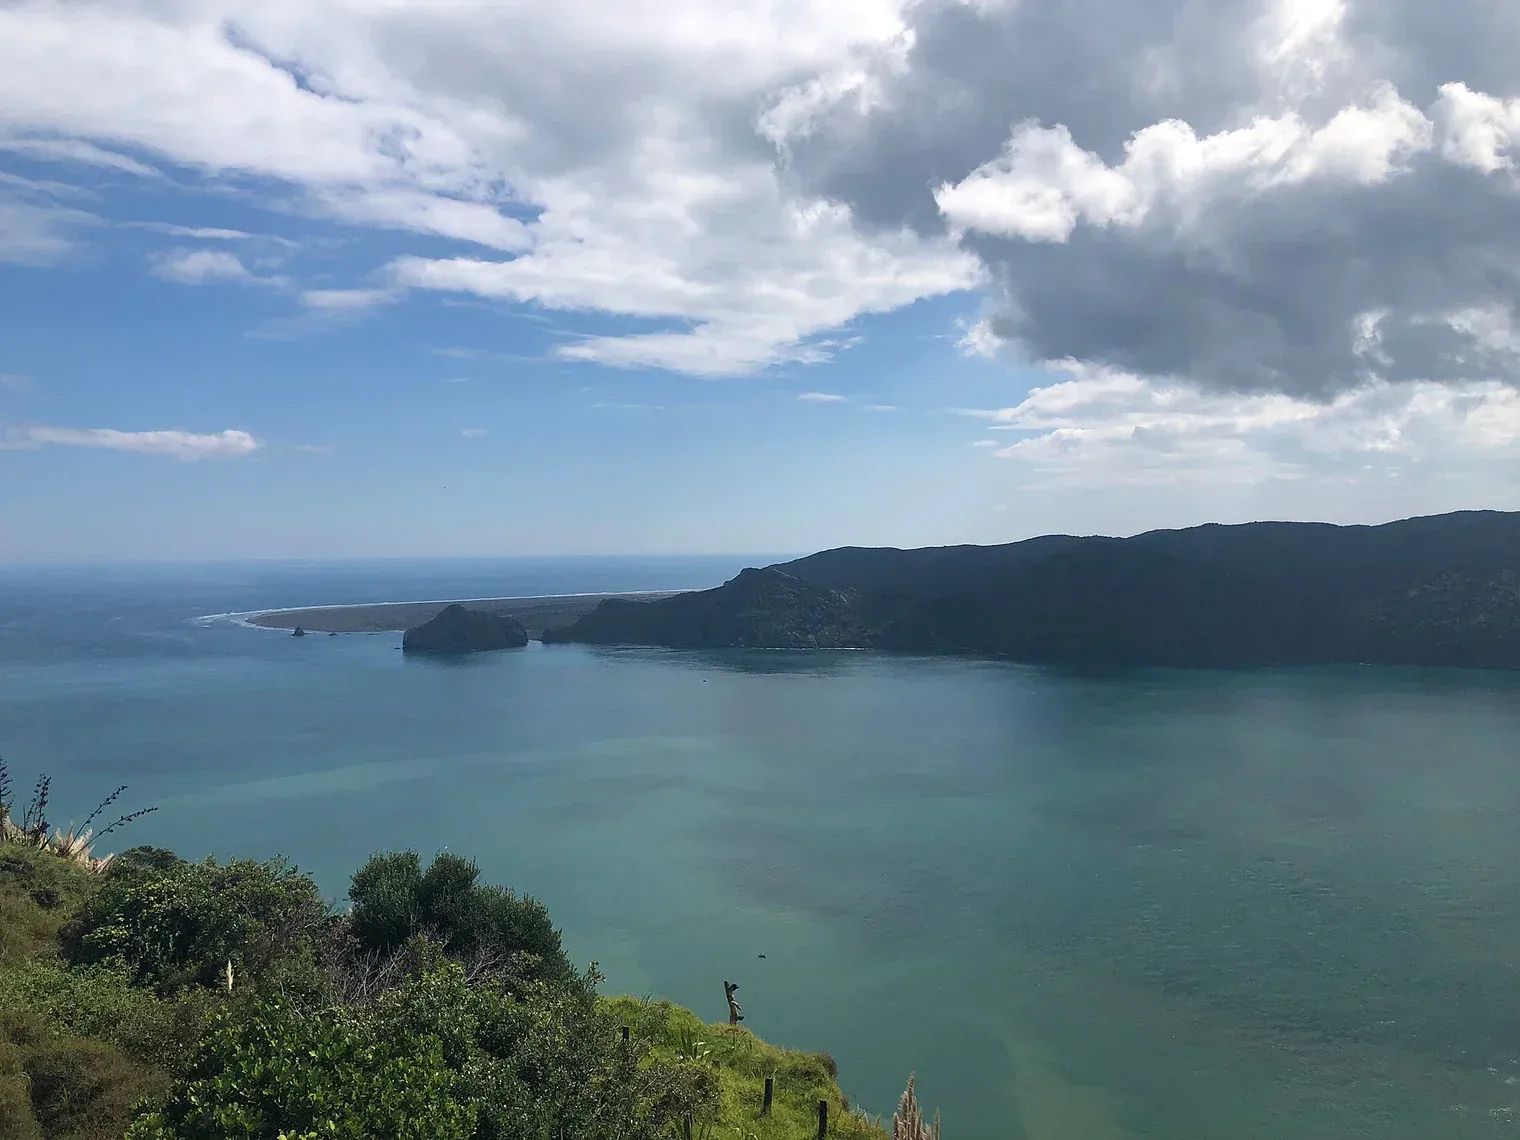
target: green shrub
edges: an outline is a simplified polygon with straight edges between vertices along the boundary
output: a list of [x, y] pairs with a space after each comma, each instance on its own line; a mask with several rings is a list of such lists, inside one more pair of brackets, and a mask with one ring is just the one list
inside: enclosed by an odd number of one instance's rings
[[201, 1034], [204, 1021], [214, 997], [209, 991], [189, 991], [175, 998], [161, 998], [151, 990], [131, 986], [129, 976], [124, 971], [103, 966], [68, 968], [58, 963], [34, 962], [16, 970], [0, 971], [0, 1012], [29, 1010], [46, 1018], [49, 1023], [69, 1033], [110, 1043], [131, 1059], [171, 1073], [179, 1071], [188, 1061]]
[[526, 978], [572, 981], [577, 977], [546, 908], [538, 900], [498, 887], [478, 884], [479, 868], [472, 862], [452, 853], [438, 854], [424, 872], [416, 851], [376, 854], [354, 875], [349, 895], [353, 905], [349, 930], [362, 950], [382, 955], [395, 954], [419, 933], [437, 939], [452, 958], [490, 958]]
[[459, 963], [447, 962], [385, 993], [363, 1012], [378, 1036], [436, 1036], [446, 1064], [459, 1073], [458, 1096], [477, 1111], [476, 1140], [556, 1140], [560, 1136], [586, 1140], [653, 1140], [689, 1112], [700, 1120], [713, 1112], [719, 1095], [716, 1078], [707, 1067], [654, 1060], [641, 1065], [638, 1050], [623, 1048], [617, 1026], [580, 987], [536, 982], [521, 990], [498, 978], [471, 985]]
[[96, 888], [99, 879], [77, 865], [22, 843], [0, 842], [0, 969], [35, 958], [57, 957], [59, 930]]
[[127, 1133], [128, 1140], [270, 1140], [280, 1137], [332, 1140], [466, 1140], [474, 1131], [474, 1111], [453, 1095], [456, 1077], [444, 1064], [438, 1038], [404, 1033], [376, 1034], [371, 1026], [343, 1011], [305, 1012], [261, 1000], [243, 1008], [228, 1007], [219, 1014], [186, 1073], [157, 1109], [141, 1117]]
[[162, 1073], [131, 1061], [110, 1045], [62, 1033], [37, 1013], [0, 1013], [0, 1136], [41, 1137], [47, 1140], [120, 1140], [140, 1100], [163, 1092], [168, 1080]]
[[135, 985], [151, 985], [167, 993], [189, 984], [216, 985], [229, 960], [242, 984], [258, 985], [272, 975], [312, 959], [314, 945], [325, 929], [330, 915], [313, 881], [282, 860], [185, 863], [129, 858], [102, 877], [98, 891], [64, 932], [66, 952], [75, 964], [107, 963], [128, 970]]

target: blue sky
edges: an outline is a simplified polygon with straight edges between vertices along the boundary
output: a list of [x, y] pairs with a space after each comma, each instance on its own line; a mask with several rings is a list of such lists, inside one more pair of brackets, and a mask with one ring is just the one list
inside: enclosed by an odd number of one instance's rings
[[[0, 394], [3, 422], [123, 431], [246, 432], [261, 444], [254, 452], [195, 460], [84, 446], [19, 447], [0, 452], [7, 487], [5, 533], [27, 536], [31, 549], [5, 553], [38, 559], [350, 555], [799, 551], [846, 541], [963, 541], [1000, 536], [998, 468], [968, 444], [981, 433], [949, 405], [1000, 403], [1011, 389], [1008, 367], [959, 352], [956, 321], [976, 312], [976, 296], [947, 296], [853, 322], [842, 334], [860, 340], [823, 365], [779, 364], [747, 377], [701, 378], [656, 368], [617, 368], [555, 357], [555, 348], [594, 333], [647, 324], [591, 313], [546, 313], [536, 306], [426, 294], [355, 313], [315, 313], [301, 303], [302, 289], [352, 286], [369, 268], [435, 243], [273, 214], [242, 194], [149, 187], [67, 170], [99, 216], [68, 259], [50, 265], [0, 265], [0, 335], [9, 382]], [[291, 279], [269, 286], [215, 278], [193, 284], [155, 275], [154, 260], [185, 251], [231, 252], [264, 275]], [[242, 232], [258, 237], [200, 239], [131, 226], [137, 223]], [[58, 169], [9, 158], [4, 169], [40, 181]]]
[[[1209, 25], [1222, 58], [1162, 107], [1135, 62], [1196, 50], [1179, 29], [1096, 36], [1116, 78], [1085, 106], [1054, 80], [1021, 88], [968, 68], [951, 83], [928, 48], [954, 33], [1052, 57], [1074, 50], [1057, 5], [1037, 36], [1017, 24], [1042, 4], [742, 3], [478, 5], [186, 2], [130, 5], [22, 3], [0, 10], [0, 561], [802, 551], [846, 543], [910, 545], [1005, 541], [1051, 531], [1108, 532], [1265, 517], [1371, 521], [1461, 507], [1512, 507], [1520, 442], [1513, 253], [1505, 243], [1478, 250], [1443, 205], [1455, 180], [1501, 232], [1516, 217], [1520, 90], [1481, 53], [1442, 64], [1464, 83], [1421, 86], [1422, 46], [1391, 24], [1380, 48], [1346, 39], [1335, 13], [1264, 2], [1246, 29]], [[1424, 221], [1424, 247], [1406, 250], [1332, 220], [1395, 199]], [[1380, 278], [1421, 282], [1394, 295], [1374, 273], [1342, 281], [1332, 266], [1394, 256]], [[1264, 253], [1259, 210], [1268, 210], [1280, 243]]]

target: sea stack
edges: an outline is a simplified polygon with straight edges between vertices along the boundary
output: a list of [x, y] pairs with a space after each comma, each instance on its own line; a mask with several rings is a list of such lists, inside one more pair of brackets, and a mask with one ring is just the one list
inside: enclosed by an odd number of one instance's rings
[[451, 604], [427, 622], [406, 631], [402, 647], [405, 652], [423, 654], [461, 654], [526, 646], [529, 639], [526, 629], [512, 617], [468, 609], [458, 604]]
[[292, 636], [295, 637], [303, 637], [307, 636], [306, 632], [303, 627], [297, 625], [293, 631]]

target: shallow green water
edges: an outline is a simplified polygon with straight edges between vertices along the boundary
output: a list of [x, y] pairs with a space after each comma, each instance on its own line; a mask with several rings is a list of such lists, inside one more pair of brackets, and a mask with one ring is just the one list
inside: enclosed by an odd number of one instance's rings
[[750, 1027], [780, 1043], [834, 1052], [845, 1088], [874, 1111], [888, 1112], [910, 1068], [955, 1139], [1505, 1137], [1520, 1130], [1520, 679], [1505, 675], [1357, 670], [1256, 674], [1066, 675], [1001, 664], [840, 653], [676, 653], [539, 646], [455, 664], [402, 660], [389, 636], [293, 639], [222, 624], [187, 624], [180, 604], [141, 611], [128, 623], [141, 648], [108, 639], [77, 653], [20, 651], [16, 620], [0, 628], [0, 748], [22, 775], [47, 765], [75, 804], [126, 780], [132, 801], [162, 804], [130, 837], [191, 853], [289, 854], [339, 895], [353, 866], [378, 847], [451, 848], [476, 855], [489, 876], [545, 898], [578, 959], [598, 958], [612, 989], [663, 994], [720, 1018], [723, 978], [737, 979]]

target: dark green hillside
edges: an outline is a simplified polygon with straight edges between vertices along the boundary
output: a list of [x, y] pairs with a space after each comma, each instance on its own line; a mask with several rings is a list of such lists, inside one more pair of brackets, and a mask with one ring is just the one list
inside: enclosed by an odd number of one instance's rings
[[1349, 663], [1520, 668], [1520, 515], [1498, 512], [1462, 512], [1373, 526], [1345, 527], [1314, 523], [1259, 523], [1150, 532], [1130, 538], [1048, 536], [1003, 546], [896, 549], [838, 548], [760, 571], [748, 571], [717, 590], [653, 603], [609, 602], [548, 639], [681, 646], [866, 646], [893, 650], [998, 655], [1032, 663], [1115, 666], [1228, 667]]

